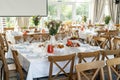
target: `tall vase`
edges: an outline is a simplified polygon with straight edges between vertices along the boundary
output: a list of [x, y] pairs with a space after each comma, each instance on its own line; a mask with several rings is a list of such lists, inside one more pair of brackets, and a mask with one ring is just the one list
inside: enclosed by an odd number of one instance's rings
[[54, 35], [51, 35], [50, 38], [50, 42], [53, 46], [54, 45], [56, 44], [56, 40]]

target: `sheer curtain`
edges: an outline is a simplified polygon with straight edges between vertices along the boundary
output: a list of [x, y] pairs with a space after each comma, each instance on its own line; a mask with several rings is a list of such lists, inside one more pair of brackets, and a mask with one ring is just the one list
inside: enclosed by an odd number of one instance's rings
[[94, 24], [96, 22], [100, 22], [98, 23], [102, 22], [103, 18], [103, 14], [105, 5], [105, 0], [94, 0], [93, 3], [94, 6], [92, 7], [94, 7], [93, 12], [93, 20]]
[[115, 22], [116, 24], [120, 24], [120, 1], [119, 4], [116, 4], [117, 8], [116, 6], [116, 17]]
[[29, 25], [29, 17], [17, 17], [17, 19], [16, 17], [17, 23], [19, 27], [28, 27]]
[[108, 0], [109, 9], [111, 18], [113, 23], [117, 22], [116, 21], [116, 12], [117, 14], [116, 10], [117, 12], [116, 7], [115, 0]]

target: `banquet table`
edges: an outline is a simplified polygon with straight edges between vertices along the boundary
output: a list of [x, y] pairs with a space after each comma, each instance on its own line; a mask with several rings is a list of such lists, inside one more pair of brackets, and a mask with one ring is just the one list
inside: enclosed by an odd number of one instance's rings
[[[65, 55], [69, 54], [76, 53], [77, 56], [78, 51], [79, 52], [90, 52], [99, 50], [103, 50], [100, 47], [96, 46], [91, 46], [88, 44], [83, 44], [79, 42], [80, 46], [81, 47], [68, 47], [64, 44], [63, 43], [64, 47], [65, 48], [60, 49], [58, 48], [54, 48], [54, 52], [53, 54], [47, 53], [47, 48], [47, 44], [50, 42], [43, 42], [45, 43], [39, 42], [35, 43], [30, 43], [14, 44], [10, 45], [10, 48], [18, 51], [18, 56], [21, 64], [23, 68], [23, 69], [28, 72], [26, 80], [34, 80], [32, 79], [37, 78], [49, 76], [49, 65], [48, 56], [56, 56]], [[55, 74], [57, 70], [58, 71], [59, 70], [55, 65], [54, 67], [53, 70], [54, 68], [53, 74]], [[76, 65], [78, 62], [78, 58], [76, 57], [75, 62]], [[65, 68], [65, 71], [69, 71], [68, 69], [70, 68]], [[46, 46], [42, 47], [44, 46], [40, 46], [41, 44], [44, 45], [46, 45]], [[11, 55], [13, 54], [9, 54], [9, 57], [13, 56]], [[61, 66], [64, 62], [63, 63], [59, 63]]]

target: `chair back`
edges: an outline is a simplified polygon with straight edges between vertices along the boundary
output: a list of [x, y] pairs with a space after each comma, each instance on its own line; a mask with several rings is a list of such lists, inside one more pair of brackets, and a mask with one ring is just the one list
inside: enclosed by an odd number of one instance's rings
[[[104, 73], [103, 68], [105, 65], [104, 61], [94, 61], [96, 62], [84, 63], [80, 63], [76, 65], [76, 69], [78, 78], [78, 80], [98, 80], [96, 78], [99, 73], [100, 70], [101, 73], [101, 77], [98, 78], [102, 78], [99, 80], [104, 80]], [[85, 71], [89, 71], [87, 70], [94, 70], [92, 76], [91, 74], [89, 75], [88, 73], [87, 75]]]
[[5, 44], [4, 46], [4, 40], [2, 34], [0, 34], [0, 46], [3, 50], [4, 48]]
[[[72, 80], [73, 69], [75, 56], [77, 54], [69, 54], [71, 55], [57, 56], [49, 56], [48, 59], [50, 62], [49, 75], [49, 80], [53, 80], [58, 77], [61, 72], [65, 73], [64, 74], [68, 79], [66, 80]], [[53, 66], [54, 64], [60, 69], [59, 72], [58, 71], [56, 75], [52, 77], [53, 70]], [[64, 69], [69, 66], [70, 63], [70, 70], [68, 75], [68, 71], [67, 73]], [[63, 62], [62, 66], [61, 64], [60, 66], [59, 62]]]
[[119, 49], [120, 47], [120, 38], [119, 37], [115, 37], [113, 40], [113, 49]]
[[118, 50], [105, 50], [101, 52], [102, 54], [102, 60], [106, 60], [105, 59], [107, 60], [110, 59], [114, 57], [120, 57], [120, 49], [116, 49]]
[[88, 62], [91, 62], [99, 60], [99, 57], [100, 51], [95, 51], [93, 52], [82, 52], [78, 53], [79, 62], [77, 63], [82, 63], [82, 61], [86, 63], [87, 62], [89, 61], [86, 59], [91, 58], [91, 61]]
[[12, 52], [15, 64], [17, 72], [19, 73], [20, 79], [20, 80], [24, 80], [24, 78], [22, 68], [18, 59], [18, 52], [16, 50], [12, 50]]
[[50, 35], [47, 33], [43, 33], [41, 34], [42, 36], [42, 40], [45, 41], [50, 40]]
[[33, 34], [33, 36], [30, 42], [30, 43], [35, 41], [39, 42], [40, 40], [40, 35], [38, 34]]
[[8, 67], [4, 53], [4, 50], [0, 49], [0, 54], [3, 65], [4, 73], [4, 80], [9, 80], [9, 72]]
[[[119, 80], [120, 78], [120, 74], [118, 68], [120, 64], [120, 58], [112, 58], [114, 59], [110, 59], [106, 61], [106, 63], [108, 68], [109, 80]], [[113, 74], [116, 75], [116, 79], [112, 77]]]
[[15, 42], [16, 44], [21, 43], [24, 41], [22, 36], [14, 36]]
[[95, 36], [93, 37], [94, 43], [94, 45], [99, 46], [104, 49], [105, 49], [108, 41], [109, 40], [105, 37]]
[[8, 42], [6, 38], [6, 33], [3, 33], [2, 36], [3, 36], [4, 44], [5, 52], [8, 52], [9, 46], [8, 47]]

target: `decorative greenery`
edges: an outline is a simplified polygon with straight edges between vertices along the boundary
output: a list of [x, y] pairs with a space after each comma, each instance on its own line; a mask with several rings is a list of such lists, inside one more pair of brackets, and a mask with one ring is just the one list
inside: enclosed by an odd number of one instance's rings
[[105, 24], [109, 24], [109, 22], [111, 19], [111, 17], [110, 16], [106, 16], [104, 20], [105, 22]]
[[32, 19], [34, 25], [37, 26], [39, 25], [40, 21], [40, 16], [33, 16]]
[[87, 17], [85, 16], [83, 16], [82, 19], [82, 21], [86, 22], [87, 21]]
[[57, 21], [53, 20], [50, 21], [45, 23], [45, 24], [48, 28], [49, 30], [49, 34], [52, 35], [56, 35], [60, 26], [62, 22], [58, 20]]

